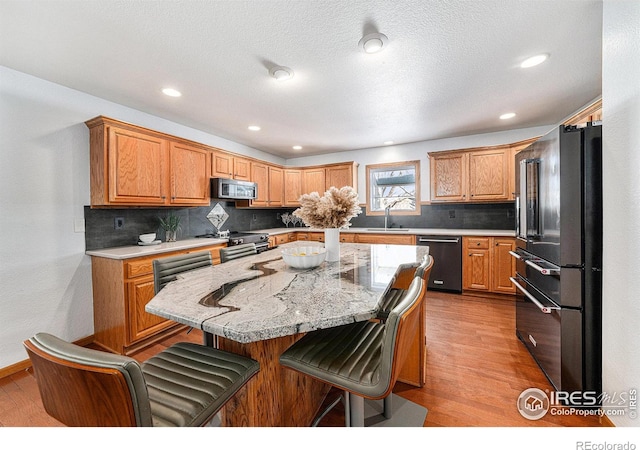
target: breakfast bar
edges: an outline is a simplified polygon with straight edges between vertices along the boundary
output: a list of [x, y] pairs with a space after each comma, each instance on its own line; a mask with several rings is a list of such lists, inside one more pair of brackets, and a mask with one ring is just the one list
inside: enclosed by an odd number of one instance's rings
[[146, 306], [147, 312], [203, 330], [207, 334], [216, 336], [220, 348], [254, 358], [260, 362], [261, 370], [243, 392], [228, 404], [223, 412], [223, 424], [229, 426], [308, 426], [328, 392], [328, 386], [304, 376], [280, 367], [278, 360], [281, 353], [308, 331], [375, 318], [379, 303], [394, 276], [400, 268], [416, 266], [428, 252], [428, 247], [400, 245], [340, 244], [340, 261], [322, 263], [316, 268], [296, 269], [284, 264], [280, 249], [298, 245], [291, 242], [273, 250], [181, 274], [158, 293]]

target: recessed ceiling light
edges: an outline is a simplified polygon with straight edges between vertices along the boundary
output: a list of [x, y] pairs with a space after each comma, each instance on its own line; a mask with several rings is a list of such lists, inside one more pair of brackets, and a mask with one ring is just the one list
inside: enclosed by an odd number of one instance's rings
[[395, 142], [390, 140], [389, 141], [385, 141], [384, 144], [385, 145], [391, 145]]
[[249, 128], [248, 129], [252, 131], [260, 131], [261, 129], [261, 127], [256, 125], [251, 125], [247, 127]]
[[540, 64], [546, 60], [549, 56], [548, 54], [540, 54], [535, 56], [534, 56], [527, 59], [521, 63], [521, 68], [527, 68], [535, 66]]
[[162, 91], [165, 95], [173, 97], [179, 97], [182, 95], [180, 91], [177, 90], [172, 88], [166, 88], [162, 89]]
[[506, 113], [501, 115], [499, 118], [502, 120], [510, 119], [516, 116], [516, 114], [512, 112], [508, 113]]
[[276, 66], [269, 69], [269, 74], [278, 81], [285, 81], [293, 78], [294, 74], [293, 70], [287, 67], [280, 66]]
[[382, 50], [386, 46], [388, 42], [388, 38], [384, 34], [380, 33], [371, 33], [366, 35], [359, 41], [358, 45], [361, 50], [369, 54], [378, 52]]
[[295, 150], [301, 150], [303, 147], [299, 145], [294, 145], [292, 148]]

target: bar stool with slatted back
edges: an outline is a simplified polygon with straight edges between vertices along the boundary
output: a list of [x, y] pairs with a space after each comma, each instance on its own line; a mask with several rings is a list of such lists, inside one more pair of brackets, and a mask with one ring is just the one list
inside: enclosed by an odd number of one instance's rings
[[156, 294], [168, 283], [175, 280], [178, 274], [204, 267], [212, 266], [212, 257], [210, 251], [203, 251], [156, 259], [153, 262], [154, 284], [154, 290]]
[[[364, 426], [364, 399], [384, 399], [390, 396], [405, 360], [421, 319], [420, 308], [426, 292], [426, 283], [422, 277], [415, 276], [402, 299], [390, 312], [384, 322], [368, 321], [358, 322], [336, 327], [309, 332], [285, 351], [280, 357], [280, 365], [304, 374], [342, 390], [345, 407], [345, 426]], [[390, 415], [391, 411], [385, 411], [385, 415]], [[430, 265], [425, 270], [430, 271]], [[320, 419], [316, 418], [315, 425]]]
[[47, 333], [39, 333], [24, 342], [33, 367], [41, 397], [47, 413], [67, 426], [97, 427], [150, 426], [202, 426], [208, 424], [214, 416], [259, 370], [259, 363], [253, 359], [197, 344], [185, 342], [175, 344], [140, 364], [133, 358], [85, 348], [65, 341]]
[[221, 262], [223, 263], [231, 260], [255, 254], [258, 252], [254, 243], [247, 243], [234, 246], [221, 248], [220, 251]]

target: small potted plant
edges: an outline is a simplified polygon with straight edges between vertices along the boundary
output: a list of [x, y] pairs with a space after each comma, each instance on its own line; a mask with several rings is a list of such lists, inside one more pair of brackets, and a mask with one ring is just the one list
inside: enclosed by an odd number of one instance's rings
[[177, 232], [180, 228], [180, 217], [176, 215], [172, 212], [169, 212], [166, 218], [159, 218], [161, 228], [165, 231], [165, 237], [167, 242], [171, 242], [176, 241]]

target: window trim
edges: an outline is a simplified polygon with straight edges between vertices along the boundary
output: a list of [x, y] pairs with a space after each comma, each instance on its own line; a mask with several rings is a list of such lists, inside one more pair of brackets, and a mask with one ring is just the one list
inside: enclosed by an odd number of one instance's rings
[[377, 171], [380, 169], [398, 167], [414, 166], [415, 172], [415, 203], [416, 207], [415, 211], [399, 210], [394, 211], [392, 208], [389, 212], [390, 215], [398, 216], [411, 215], [421, 215], [420, 188], [420, 160], [415, 160], [411, 161], [403, 161], [397, 162], [366, 165], [366, 205], [365, 212], [367, 216], [385, 216], [385, 211], [371, 211], [371, 179], [372, 171]]

